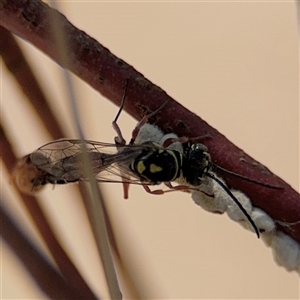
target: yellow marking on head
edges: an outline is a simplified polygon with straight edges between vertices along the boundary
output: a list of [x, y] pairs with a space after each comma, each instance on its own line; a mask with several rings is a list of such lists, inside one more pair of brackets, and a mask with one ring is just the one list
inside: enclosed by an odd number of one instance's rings
[[151, 164], [150, 167], [150, 172], [153, 173], [161, 172], [162, 171], [162, 167], [158, 166], [154, 164]]

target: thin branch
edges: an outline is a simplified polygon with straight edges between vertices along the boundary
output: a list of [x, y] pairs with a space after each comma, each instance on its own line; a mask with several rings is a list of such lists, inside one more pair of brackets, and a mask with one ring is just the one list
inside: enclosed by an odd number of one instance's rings
[[[46, 217], [38, 203], [36, 198], [28, 195], [22, 194], [21, 199], [30, 216], [32, 221], [41, 235], [61, 273], [64, 277], [68, 286], [73, 288], [77, 295], [82, 295], [83, 298], [93, 299], [97, 299], [97, 298], [86, 283], [58, 241]], [[0, 139], [2, 147], [1, 150], [1, 156], [8, 170], [12, 170], [15, 164], [16, 159], [12, 151], [11, 146], [6, 137], [2, 127], [0, 127]], [[6, 238], [8, 243], [12, 243], [14, 241], [10, 241], [10, 235]], [[24, 264], [29, 263], [25, 260]], [[31, 256], [35, 256], [32, 252]]]
[[[91, 162], [88, 156], [86, 147], [82, 145], [81, 150], [83, 154], [82, 160], [84, 173], [87, 178], [91, 178], [86, 186], [83, 182], [83, 184], [86, 188], [84, 193], [82, 193], [85, 206], [94, 235], [99, 254], [101, 259], [110, 297], [113, 299], [122, 299], [122, 295], [119, 284], [113, 260], [108, 238], [106, 222], [104, 214], [104, 201], [99, 187], [93, 175]], [[57, 14], [51, 13], [50, 18], [55, 44], [62, 62], [66, 65], [71, 65], [69, 51], [69, 45], [67, 42], [67, 37], [65, 33], [64, 28], [60, 27], [60, 22]], [[64, 70], [65, 84], [68, 91], [68, 99], [72, 114], [74, 127], [78, 137], [82, 140], [84, 140], [84, 135], [80, 123], [77, 102], [70, 75], [66, 70]], [[80, 189], [81, 193], [84, 190]]]
[[[175, 132], [180, 136], [197, 137], [207, 134], [211, 137], [204, 141], [211, 154], [213, 162], [224, 168], [253, 179], [275, 186], [282, 186], [281, 190], [268, 188], [250, 183], [228, 175], [222, 175], [229, 186], [242, 191], [250, 198], [254, 206], [262, 209], [275, 220], [291, 223], [291, 226], [283, 227], [277, 223], [278, 227], [300, 243], [300, 223], [296, 222], [300, 220], [300, 195], [281, 179], [274, 175], [264, 166], [256, 161], [230, 142], [221, 134], [196, 115], [185, 109], [178, 103], [172, 99], [161, 89], [149, 81], [132, 67], [114, 55], [106, 48], [101, 45], [95, 40], [75, 27], [61, 14], [52, 9], [42, 2], [37, 0], [26, 1], [22, 0], [14, 0], [8, 1], [0, 0], [0, 21], [2, 26], [31, 43], [51, 57], [58, 63], [70, 70], [116, 104], [120, 105], [126, 79], [129, 79], [129, 84], [125, 109], [129, 113], [134, 117], [139, 120], [144, 113], [154, 110], [168, 100], [168, 107], [156, 116], [155, 123], [166, 132]], [[49, 19], [49, 14], [54, 14], [60, 26], [64, 29], [69, 46], [71, 63], [67, 66], [60, 60], [51, 30]]]
[[40, 253], [26, 236], [11, 219], [2, 204], [3, 199], [0, 199], [0, 218], [1, 222], [0, 227], [0, 234], [6, 242], [13, 250], [17, 255], [42, 291], [48, 295], [52, 299], [87, 299], [87, 298], [78, 294], [75, 289], [72, 288], [46, 259]]
[[55, 139], [62, 138], [64, 135], [60, 128], [55, 116], [52, 112], [47, 102], [47, 99], [35, 77], [28, 63], [15, 39], [11, 33], [4, 28], [0, 26], [0, 53], [7, 68], [11, 73], [16, 80], [19, 86], [23, 92], [31, 102], [33, 107], [38, 115], [42, 115], [46, 118], [42, 120], [47, 124], [48, 124], [47, 129], [51, 135]]

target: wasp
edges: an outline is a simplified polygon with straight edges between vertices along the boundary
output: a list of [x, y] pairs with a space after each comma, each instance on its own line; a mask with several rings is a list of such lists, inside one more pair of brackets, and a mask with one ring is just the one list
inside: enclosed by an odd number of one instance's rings
[[[247, 212], [237, 199], [222, 181], [215, 176], [212, 170], [216, 168], [249, 181], [271, 187], [266, 184], [255, 181], [223, 169], [212, 163], [207, 147], [200, 143], [189, 143], [187, 137], [179, 137], [175, 134], [164, 134], [157, 126], [148, 124], [148, 120], [166, 105], [165, 103], [155, 111], [143, 117], [133, 130], [130, 142], [127, 145], [119, 127], [117, 121], [124, 106], [128, 83], [127, 83], [120, 108], [112, 124], [116, 132], [115, 143], [106, 143], [87, 140], [71, 139], [62, 139], [48, 143], [24, 158], [22, 162], [23, 169], [22, 174], [16, 170], [13, 176], [20, 188], [28, 192], [28, 187], [31, 186], [31, 191], [37, 191], [47, 183], [56, 184], [64, 184], [89, 179], [84, 172], [84, 151], [90, 161], [93, 175], [99, 182], [121, 182], [124, 187], [124, 198], [128, 198], [128, 190], [129, 184], [141, 184], [147, 192], [153, 194], [161, 194], [172, 191], [180, 190], [184, 191], [197, 190], [201, 191], [201, 184], [206, 178], [210, 178], [217, 182], [237, 205], [250, 223], [259, 238], [259, 232], [255, 224]], [[152, 190], [148, 187], [163, 183], [170, 189], [166, 190], [160, 189]], [[179, 182], [176, 186], [171, 185], [175, 181]], [[26, 170], [30, 171], [25, 178]], [[207, 196], [214, 197], [213, 193]]]

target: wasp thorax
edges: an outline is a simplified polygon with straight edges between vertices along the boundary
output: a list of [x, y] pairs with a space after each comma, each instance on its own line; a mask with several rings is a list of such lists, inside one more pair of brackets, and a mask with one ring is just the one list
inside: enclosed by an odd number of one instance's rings
[[211, 159], [206, 147], [202, 144], [194, 144], [187, 148], [187, 151], [184, 157], [184, 162], [182, 165], [182, 170], [183, 176], [188, 183], [194, 186], [199, 186], [204, 179], [206, 174], [211, 167]]

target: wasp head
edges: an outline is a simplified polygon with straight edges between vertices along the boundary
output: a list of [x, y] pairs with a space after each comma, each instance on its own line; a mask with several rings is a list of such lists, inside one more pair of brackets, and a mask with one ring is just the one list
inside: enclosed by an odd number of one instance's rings
[[207, 173], [211, 168], [211, 159], [207, 149], [203, 144], [197, 143], [199, 144], [193, 144], [187, 147], [182, 168], [182, 172], [183, 176], [188, 183], [194, 186], [199, 186], [204, 179]]

